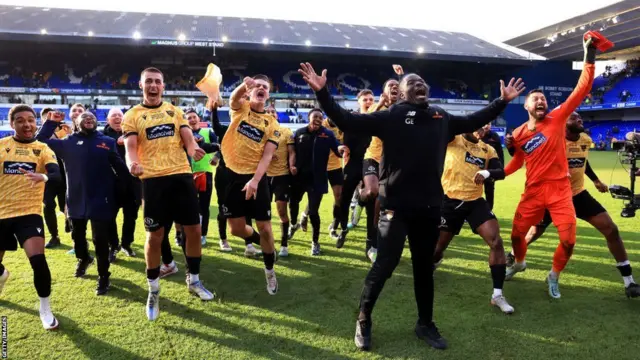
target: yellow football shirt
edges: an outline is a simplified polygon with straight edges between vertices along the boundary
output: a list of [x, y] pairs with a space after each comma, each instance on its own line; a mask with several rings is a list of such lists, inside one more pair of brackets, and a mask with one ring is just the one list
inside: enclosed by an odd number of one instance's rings
[[277, 150], [274, 154], [273, 158], [267, 171], [267, 176], [273, 177], [278, 176], [288, 175], [290, 173], [289, 169], [288, 156], [288, 145], [294, 145], [295, 143], [292, 132], [290, 128], [283, 126], [279, 127], [280, 136]]
[[[339, 158], [336, 154], [331, 151], [328, 160], [327, 171], [331, 171], [343, 168], [342, 167], [342, 158]], [[323, 122], [323, 126], [329, 130], [331, 130], [340, 144], [343, 144], [344, 133], [336, 126], [331, 126], [328, 120], [326, 118]]]
[[[383, 149], [383, 142], [377, 137], [372, 137], [370, 144], [365, 153], [364, 159], [372, 159], [379, 163], [381, 162], [381, 160]], [[369, 113], [374, 112], [375, 106], [371, 106]], [[384, 106], [377, 111], [387, 110], [388, 108]]]
[[258, 165], [262, 157], [266, 143], [271, 142], [278, 145], [280, 136], [279, 126], [275, 118], [269, 114], [256, 112], [251, 110], [249, 102], [245, 101], [241, 108], [236, 110], [232, 109], [230, 111], [231, 122], [226, 132], [221, 145], [221, 150], [226, 164], [229, 169], [238, 174], [255, 174]]
[[191, 167], [180, 134], [180, 128], [189, 126], [181, 109], [166, 102], [156, 107], [149, 107], [141, 104], [134, 107], [125, 113], [123, 121], [123, 131], [126, 137], [133, 134], [138, 136], [138, 156], [144, 171], [140, 178], [143, 179], [159, 177], [177, 174], [191, 174]]
[[588, 153], [592, 143], [592, 139], [585, 133], [581, 133], [579, 139], [576, 141], [565, 140], [566, 144], [567, 157], [569, 169], [571, 187], [573, 196], [584, 190], [584, 181], [586, 166], [586, 162], [588, 157]]
[[57, 160], [53, 151], [44, 143], [37, 141], [26, 143], [17, 141], [12, 137], [6, 137], [0, 140], [0, 161], [3, 170], [0, 176], [0, 219], [13, 218], [28, 215], [41, 215], [45, 183], [32, 184], [19, 169], [37, 173], [46, 174], [46, 164], [57, 164]]
[[445, 160], [443, 174], [441, 180], [444, 192], [449, 198], [465, 201], [472, 201], [482, 197], [483, 191], [483, 184], [476, 185], [474, 181], [475, 176], [478, 171], [487, 169], [489, 164], [489, 160], [499, 157], [492, 147], [481, 141], [474, 143], [467, 140], [461, 135], [457, 135], [448, 145]]

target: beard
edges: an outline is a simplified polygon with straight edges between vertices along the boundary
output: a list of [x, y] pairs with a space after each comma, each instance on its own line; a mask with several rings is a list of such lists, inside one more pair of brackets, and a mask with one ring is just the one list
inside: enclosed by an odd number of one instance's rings
[[80, 127], [80, 132], [87, 134], [92, 134], [96, 132], [97, 130], [95, 126], [90, 128], [85, 127], [84, 124], [81, 123], [79, 127]]

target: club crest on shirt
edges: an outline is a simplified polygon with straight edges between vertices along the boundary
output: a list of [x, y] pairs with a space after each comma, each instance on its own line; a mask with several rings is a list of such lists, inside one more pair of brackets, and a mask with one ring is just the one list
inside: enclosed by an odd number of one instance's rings
[[32, 151], [35, 156], [39, 156], [41, 154], [41, 150], [39, 149], [32, 149]]
[[9, 153], [11, 149], [7, 147], [6, 149], [5, 147], [5, 151], [8, 153]]
[[582, 151], [586, 151], [587, 149], [587, 145], [582, 145], [580, 146], [582, 150]]
[[166, 112], [170, 117], [174, 117], [175, 113], [173, 110], [167, 110]]
[[526, 154], [530, 154], [535, 150], [545, 143], [547, 139], [542, 133], [538, 133], [535, 135], [524, 144], [521, 148]]

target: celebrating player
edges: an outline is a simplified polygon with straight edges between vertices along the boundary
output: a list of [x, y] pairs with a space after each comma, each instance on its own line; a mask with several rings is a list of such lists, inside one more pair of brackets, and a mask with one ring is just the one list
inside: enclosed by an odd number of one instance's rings
[[9, 122], [16, 134], [12, 137], [6, 137], [0, 140], [0, 163], [3, 169], [0, 178], [0, 293], [4, 287], [10, 274], [1, 262], [6, 251], [15, 251], [18, 243], [24, 250], [33, 270], [33, 281], [40, 300], [39, 313], [43, 327], [47, 330], [57, 329], [59, 323], [51, 311], [49, 300], [51, 289], [51, 274], [45, 257], [44, 226], [42, 215], [42, 202], [45, 185], [48, 181], [60, 181], [61, 177], [56, 157], [51, 149], [45, 144], [34, 140], [37, 128], [35, 111], [27, 105], [16, 105], [8, 112]]
[[584, 67], [576, 87], [563, 104], [548, 113], [546, 97], [540, 89], [531, 90], [526, 98], [525, 107], [529, 114], [529, 121], [513, 131], [513, 144], [516, 149], [513, 160], [504, 168], [507, 177], [521, 166], [522, 162], [526, 162], [526, 182], [525, 191], [516, 210], [511, 233], [515, 262], [507, 271], [506, 280], [510, 280], [516, 273], [526, 269], [525, 255], [527, 250], [526, 235], [530, 228], [542, 220], [545, 210], [548, 210], [558, 231], [560, 242], [554, 254], [552, 268], [547, 277], [549, 295], [553, 298], [561, 298], [558, 282], [560, 273], [565, 267], [571, 257], [576, 239], [576, 215], [572, 200], [572, 194], [565, 148], [566, 120], [575, 110], [590, 91], [594, 78], [596, 48], [592, 44], [592, 38], [583, 42], [585, 57]]
[[514, 312], [513, 308], [507, 301], [502, 293], [506, 269], [506, 262], [502, 238], [500, 237], [499, 224], [488, 203], [482, 196], [483, 185], [487, 179], [499, 180], [504, 179], [504, 171], [497, 154], [493, 148], [480, 140], [484, 135], [485, 129], [481, 128], [475, 132], [457, 136], [448, 144], [442, 179], [442, 184], [445, 195], [442, 207], [442, 218], [440, 228], [440, 235], [433, 259], [437, 266], [442, 261], [444, 252], [455, 235], [458, 235], [466, 220], [474, 232], [480, 235], [490, 248], [489, 263], [493, 285], [493, 294], [491, 298], [491, 304], [497, 307], [506, 314], [510, 314]]
[[[248, 76], [230, 95], [230, 107], [231, 123], [222, 141], [222, 152], [227, 168], [228, 184], [225, 196], [225, 214], [233, 235], [243, 238], [247, 244], [259, 242], [262, 248], [268, 294], [275, 295], [279, 289], [273, 266], [275, 262], [275, 250], [273, 234], [271, 226], [271, 197], [268, 182], [265, 175], [279, 142], [280, 135], [278, 123], [273, 117], [265, 112], [265, 104], [269, 97], [270, 82], [267, 76], [257, 75], [252, 78]], [[247, 224], [245, 216], [255, 219], [259, 233]], [[249, 95], [249, 100], [245, 100], [245, 95]]]
[[268, 168], [267, 173], [271, 194], [273, 195], [281, 225], [281, 247], [279, 252], [279, 256], [284, 257], [288, 257], [288, 237], [290, 222], [288, 214], [288, 203], [290, 199], [291, 185], [291, 176], [290, 169], [295, 169], [295, 151], [292, 131], [287, 127], [283, 126], [279, 126], [279, 130], [280, 134], [278, 147]]
[[351, 131], [378, 137], [384, 142], [380, 176], [381, 213], [379, 227], [378, 255], [365, 280], [356, 327], [355, 342], [358, 348], [367, 350], [371, 348], [372, 311], [386, 281], [391, 276], [401, 257], [405, 240], [408, 236], [413, 261], [414, 287], [419, 316], [415, 330], [418, 337], [437, 349], [445, 349], [448, 345], [433, 322], [433, 265], [428, 260], [432, 259], [439, 233], [440, 209], [443, 197], [441, 178], [447, 144], [453, 136], [474, 131], [495, 118], [503, 111], [508, 103], [524, 91], [524, 84], [519, 80], [512, 79], [507, 87], [501, 80], [501, 97], [483, 109], [467, 116], [452, 115], [437, 107], [428, 105], [429, 88], [421, 77], [415, 74], [406, 75], [402, 80], [399, 87], [403, 102], [389, 110], [366, 114], [353, 114], [339, 107], [331, 97], [326, 87], [326, 69], [319, 76], [310, 64], [301, 64], [300, 72], [304, 79], [316, 93], [316, 98], [331, 119], [347, 133]]
[[196, 294], [203, 300], [212, 300], [215, 296], [201, 284], [199, 279], [201, 256], [201, 234], [197, 192], [192, 175], [191, 167], [185, 152], [196, 160], [200, 160], [205, 152], [198, 147], [183, 113], [181, 109], [163, 101], [164, 81], [162, 72], [155, 68], [147, 68], [141, 72], [140, 86], [143, 92], [143, 102], [126, 112], [123, 123], [127, 161], [131, 174], [142, 179], [144, 203], [144, 221], [147, 232], [147, 241], [145, 245], [145, 256], [149, 289], [146, 311], [149, 320], [156, 320], [159, 314], [159, 281], [161, 256], [161, 245], [166, 225], [174, 221], [182, 225], [186, 238], [186, 259], [190, 275], [189, 291]]
[[[590, 166], [587, 159], [592, 140], [584, 131], [582, 120], [579, 114], [575, 112], [566, 120], [566, 156], [568, 162], [573, 203], [576, 213], [576, 217], [586, 221], [603, 234], [607, 242], [610, 251], [617, 263], [617, 267], [623, 278], [626, 296], [634, 298], [640, 296], [640, 286], [634, 282], [632, 275], [632, 269], [622, 240], [617, 227], [607, 212], [598, 201], [594, 199], [584, 187], [584, 178], [585, 174], [591, 179], [598, 190], [603, 193], [608, 191], [607, 186], [600, 181]], [[538, 239], [552, 222], [550, 213], [547, 210], [541, 223], [531, 227], [526, 237], [527, 247]], [[507, 146], [511, 153], [513, 144], [510, 140]], [[515, 258], [513, 254], [509, 254], [510, 262], [514, 262]]]

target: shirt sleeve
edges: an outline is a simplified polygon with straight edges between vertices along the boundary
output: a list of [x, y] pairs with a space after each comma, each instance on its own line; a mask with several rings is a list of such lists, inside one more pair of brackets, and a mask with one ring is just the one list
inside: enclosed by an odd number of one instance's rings
[[178, 128], [189, 127], [189, 124], [184, 113], [182, 109], [176, 106], [175, 109], [175, 119], [177, 123], [178, 127]]
[[287, 145], [295, 145], [295, 137], [293, 133], [290, 129], [287, 128], [286, 132], [285, 130], [285, 135], [282, 136], [287, 136]]
[[54, 152], [50, 147], [45, 145], [43, 148], [42, 153], [40, 158], [41, 162], [41, 165], [44, 167], [49, 164], [58, 164], [56, 156]]
[[594, 79], [595, 65], [585, 62], [577, 85], [573, 91], [565, 101], [565, 102], [553, 110], [548, 116], [553, 124], [564, 127], [567, 119], [578, 107], [589, 93], [590, 93]]
[[[232, 123], [239, 120], [244, 117], [242, 115], [248, 114], [251, 111], [250, 107], [250, 103], [246, 100], [239, 109], [229, 109], [230, 119], [230, 123]], [[240, 116], [237, 115], [239, 114]]]
[[122, 126], [124, 136], [126, 137], [130, 135], [138, 135], [138, 130], [135, 116], [134, 115], [132, 110], [128, 110], [124, 115]]
[[277, 122], [273, 122], [269, 127], [267, 131], [267, 142], [269, 142], [274, 143], [278, 148], [280, 137], [282, 136], [280, 127]]
[[487, 160], [490, 160], [494, 158], [498, 158], [499, 160], [499, 157], [496, 151], [492, 146], [488, 145], [487, 148], [488, 151], [487, 156]]

